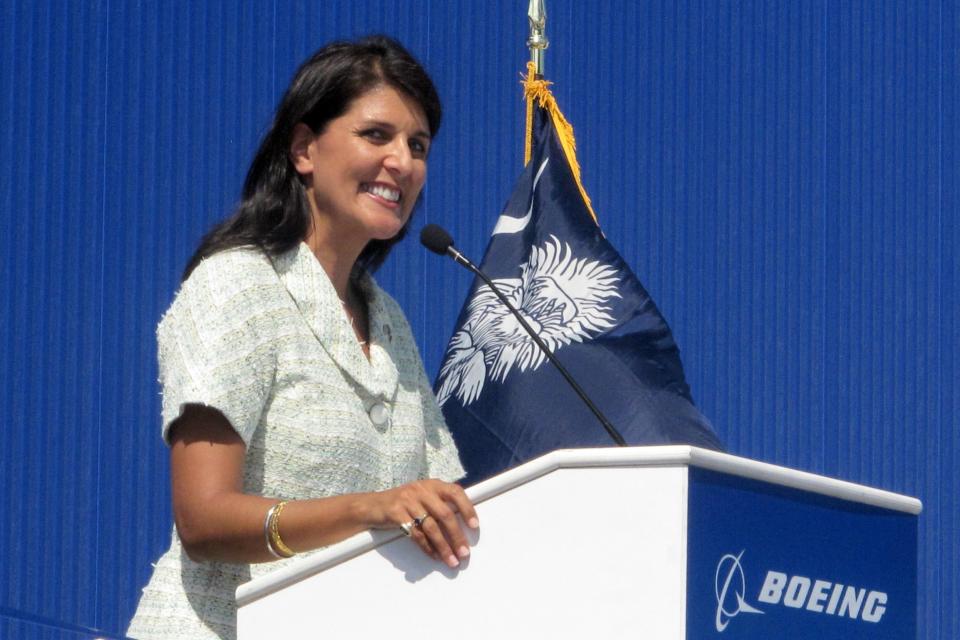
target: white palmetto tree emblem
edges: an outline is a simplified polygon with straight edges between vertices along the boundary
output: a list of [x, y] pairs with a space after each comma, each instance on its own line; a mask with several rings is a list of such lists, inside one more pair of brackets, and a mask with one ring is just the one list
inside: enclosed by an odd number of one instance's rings
[[[574, 342], [581, 342], [616, 326], [609, 304], [612, 298], [619, 298], [617, 269], [598, 261], [575, 258], [569, 245], [552, 236], [543, 247], [533, 247], [527, 262], [521, 266], [520, 277], [493, 280], [550, 349], [555, 352]], [[465, 406], [475, 401], [480, 395], [487, 379], [502, 382], [515, 367], [518, 371], [536, 370], [546, 358], [517, 320], [487, 285], [481, 285], [469, 305], [467, 320], [452, 338], [446, 359], [441, 369], [437, 401], [442, 405], [453, 395]]]

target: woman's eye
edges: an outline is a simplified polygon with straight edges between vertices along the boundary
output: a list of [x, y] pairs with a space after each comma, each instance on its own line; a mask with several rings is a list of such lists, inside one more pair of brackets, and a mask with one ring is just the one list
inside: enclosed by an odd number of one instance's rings
[[427, 144], [422, 141], [418, 139], [412, 139], [409, 144], [411, 149], [415, 154], [422, 155], [426, 155], [428, 148]]
[[385, 131], [381, 129], [369, 129], [362, 132], [362, 135], [365, 137], [375, 141], [386, 141], [389, 137]]

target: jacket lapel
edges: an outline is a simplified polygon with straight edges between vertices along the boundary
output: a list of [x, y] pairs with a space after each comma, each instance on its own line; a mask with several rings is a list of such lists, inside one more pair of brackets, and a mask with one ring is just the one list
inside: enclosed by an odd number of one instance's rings
[[354, 331], [329, 278], [307, 245], [301, 242], [297, 247], [272, 259], [279, 277], [322, 347], [341, 370], [372, 395], [388, 400], [394, 396], [398, 382], [398, 373], [393, 360], [384, 348], [384, 340], [388, 349], [391, 341], [388, 315], [381, 298], [382, 294], [370, 278], [366, 278], [361, 287], [367, 297], [371, 344], [369, 361], [363, 352]]

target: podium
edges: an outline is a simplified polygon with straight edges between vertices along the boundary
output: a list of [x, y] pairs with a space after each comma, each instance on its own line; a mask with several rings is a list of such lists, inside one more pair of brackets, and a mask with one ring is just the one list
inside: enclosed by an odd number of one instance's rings
[[913, 498], [695, 447], [665, 446], [558, 450], [474, 486], [466, 491], [477, 507], [481, 528], [472, 538], [471, 556], [455, 570], [427, 557], [399, 531], [368, 531], [246, 583], [237, 590], [239, 639], [312, 638], [477, 638], [650, 638], [659, 639], [916, 638], [917, 522], [922, 503]]

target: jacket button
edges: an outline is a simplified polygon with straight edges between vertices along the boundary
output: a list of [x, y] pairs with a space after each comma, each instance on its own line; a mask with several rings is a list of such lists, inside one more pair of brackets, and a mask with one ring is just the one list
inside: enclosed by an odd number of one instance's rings
[[382, 402], [376, 402], [369, 409], [368, 413], [372, 423], [377, 426], [384, 426], [389, 422], [390, 416], [388, 411]]

